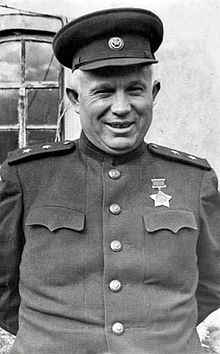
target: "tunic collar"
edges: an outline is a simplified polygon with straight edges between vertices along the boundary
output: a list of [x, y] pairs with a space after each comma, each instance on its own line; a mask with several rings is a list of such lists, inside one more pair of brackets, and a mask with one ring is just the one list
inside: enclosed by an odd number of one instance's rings
[[146, 145], [144, 141], [135, 149], [132, 151], [128, 153], [120, 155], [111, 155], [104, 152], [91, 143], [85, 135], [83, 131], [78, 142], [79, 149], [85, 154], [90, 157], [102, 162], [107, 161], [113, 164], [114, 165], [125, 163], [138, 158], [142, 155], [145, 150]]

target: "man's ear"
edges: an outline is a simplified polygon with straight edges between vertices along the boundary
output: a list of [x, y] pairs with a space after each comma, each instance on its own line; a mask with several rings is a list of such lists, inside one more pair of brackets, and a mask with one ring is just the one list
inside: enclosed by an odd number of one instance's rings
[[68, 88], [66, 88], [66, 92], [69, 99], [73, 105], [75, 112], [79, 114], [79, 96], [76, 90]]
[[152, 94], [153, 98], [153, 102], [154, 101], [159, 91], [161, 86], [159, 81], [155, 80], [153, 84]]

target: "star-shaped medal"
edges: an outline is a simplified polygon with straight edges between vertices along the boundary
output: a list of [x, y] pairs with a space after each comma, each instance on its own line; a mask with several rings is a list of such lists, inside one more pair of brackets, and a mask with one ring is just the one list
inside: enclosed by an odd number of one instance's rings
[[170, 207], [170, 203], [169, 202], [172, 198], [173, 197], [169, 195], [164, 193], [160, 190], [159, 190], [157, 194], [154, 194], [150, 195], [150, 197], [153, 201], [154, 199], [154, 207], [163, 206]]

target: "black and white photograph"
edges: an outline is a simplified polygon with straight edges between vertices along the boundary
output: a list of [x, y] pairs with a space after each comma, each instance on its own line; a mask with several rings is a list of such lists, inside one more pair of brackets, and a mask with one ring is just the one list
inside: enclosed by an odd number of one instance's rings
[[82, 0], [0, 0], [0, 354], [220, 354], [220, 86], [220, 2], [215, 0]]

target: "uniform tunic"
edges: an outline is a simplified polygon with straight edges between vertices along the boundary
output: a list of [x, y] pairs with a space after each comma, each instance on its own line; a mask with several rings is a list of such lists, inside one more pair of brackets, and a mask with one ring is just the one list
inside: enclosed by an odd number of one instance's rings
[[[197, 316], [201, 320], [220, 305], [219, 275], [219, 255], [220, 201], [214, 172], [206, 166], [195, 165], [160, 154], [156, 154], [144, 143], [131, 153], [117, 157], [110, 156], [97, 149], [82, 135], [75, 149], [65, 150], [55, 154], [48, 152], [43, 155], [9, 160], [3, 166], [0, 199], [0, 325], [14, 334], [17, 330], [17, 312], [19, 304], [19, 327], [12, 353], [17, 354], [158, 354], [199, 354], [203, 352], [196, 332]], [[150, 195], [158, 193], [152, 186], [151, 179], [165, 178], [166, 187], [162, 191], [172, 197], [168, 205], [156, 206]]]

